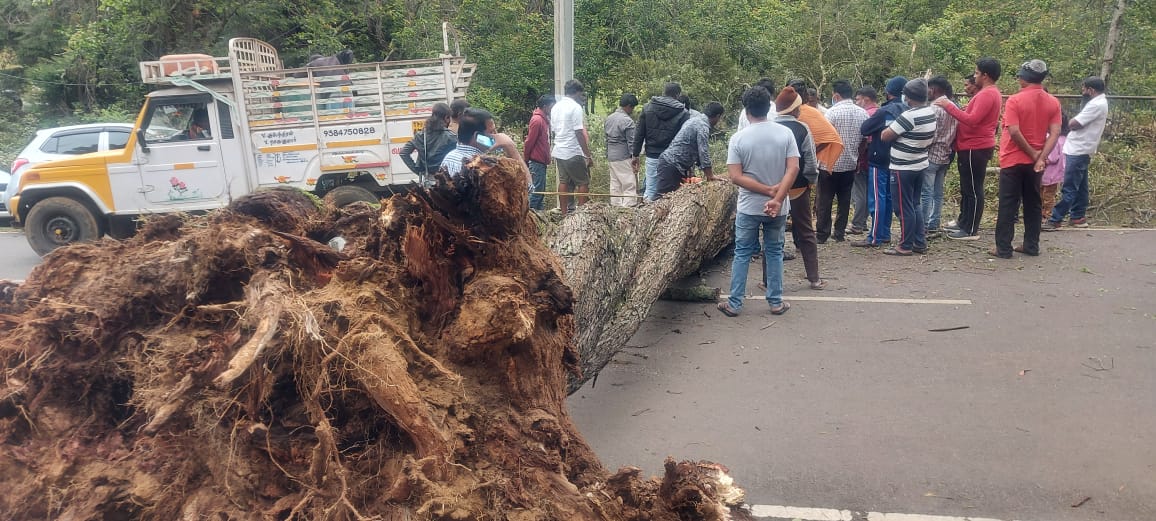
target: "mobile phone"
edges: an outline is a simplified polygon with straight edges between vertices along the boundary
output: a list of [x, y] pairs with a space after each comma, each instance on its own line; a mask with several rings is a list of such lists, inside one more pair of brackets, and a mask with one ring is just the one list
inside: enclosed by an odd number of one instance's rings
[[477, 142], [484, 147], [489, 148], [493, 147], [494, 143], [495, 143], [494, 139], [488, 136], [480, 133], [477, 137]]

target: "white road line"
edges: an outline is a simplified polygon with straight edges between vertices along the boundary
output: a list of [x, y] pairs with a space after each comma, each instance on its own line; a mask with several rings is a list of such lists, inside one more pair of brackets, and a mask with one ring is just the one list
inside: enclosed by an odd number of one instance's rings
[[[932, 299], [890, 298], [858, 297], [836, 297], [814, 296], [784, 296], [784, 300], [791, 301], [847, 302], [866, 303], [922, 304], [959, 305], [972, 305], [972, 300]], [[745, 297], [745, 300], [765, 300], [765, 296], [760, 296], [752, 295]], [[729, 298], [731, 295], [720, 295], [720, 298]]]
[[1113, 231], [1117, 232], [1126, 231], [1156, 231], [1156, 228], [1132, 228], [1118, 227], [1076, 228], [1065, 225], [1058, 231], [1084, 231], [1088, 232], [1093, 231]]
[[1002, 521], [994, 518], [945, 516], [933, 515], [868, 512], [861, 512], [823, 508], [814, 508], [771, 505], [749, 505], [750, 511], [755, 518], [766, 518], [805, 521], [852, 521], [866, 518], [867, 521]]
[[939, 516], [912, 514], [880, 513], [874, 512], [869, 512], [867, 516], [868, 521], [1000, 521], [1000, 520], [989, 518], [967, 517], [943, 516]]
[[757, 517], [764, 517], [788, 519], [796, 519], [810, 521], [853, 521], [853, 515], [851, 511], [820, 508], [807, 508], [771, 505], [751, 505], [751, 514]]

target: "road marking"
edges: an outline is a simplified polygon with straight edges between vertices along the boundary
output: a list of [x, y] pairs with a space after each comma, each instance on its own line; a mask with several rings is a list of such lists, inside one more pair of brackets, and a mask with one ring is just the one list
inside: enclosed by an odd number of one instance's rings
[[997, 519], [980, 517], [966, 517], [894, 513], [862, 512], [821, 508], [796, 507], [772, 505], [749, 505], [751, 514], [757, 518], [779, 519], [805, 521], [852, 521], [865, 519], [869, 521], [1002, 521]]
[[789, 519], [796, 519], [810, 521], [853, 521], [853, 515], [851, 511], [820, 508], [807, 508], [771, 505], [751, 505], [751, 513], [756, 517], [763, 517]]
[[[972, 305], [972, 300], [932, 299], [892, 298], [858, 297], [838, 297], [816, 296], [785, 296], [783, 300], [792, 301], [846, 302], [866, 303], [922, 304], [955, 305]], [[765, 300], [765, 296], [758, 296], [752, 295], [745, 297], [745, 300]], [[731, 295], [720, 295], [720, 298], [729, 298]]]
[[1156, 228], [1134, 228], [1116, 227], [1076, 228], [1065, 225], [1058, 230], [1061, 231], [1113, 231], [1117, 232], [1124, 231], [1156, 231]]
[[868, 521], [1000, 521], [1000, 520], [989, 518], [967, 517], [945, 516], [939, 516], [912, 514], [880, 513], [874, 512], [868, 512], [867, 517]]

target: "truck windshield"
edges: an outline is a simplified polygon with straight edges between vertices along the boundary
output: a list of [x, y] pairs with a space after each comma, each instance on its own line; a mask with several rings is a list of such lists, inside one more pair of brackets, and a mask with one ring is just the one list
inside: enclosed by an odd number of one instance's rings
[[144, 125], [146, 129], [146, 141], [150, 143], [210, 139], [212, 136], [206, 103], [157, 103], [152, 106]]

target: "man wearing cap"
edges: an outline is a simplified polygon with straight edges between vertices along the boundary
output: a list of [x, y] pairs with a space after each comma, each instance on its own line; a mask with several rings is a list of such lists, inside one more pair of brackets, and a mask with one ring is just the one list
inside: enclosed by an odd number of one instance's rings
[[1057, 99], [1042, 89], [1042, 83], [1047, 74], [1047, 66], [1042, 60], [1034, 59], [1023, 64], [1016, 75], [1021, 90], [1007, 100], [1003, 121], [999, 158], [1000, 169], [998, 191], [999, 197], [994, 249], [988, 254], [1001, 258], [1012, 258], [1015, 217], [1023, 204], [1024, 240], [1022, 246], [1015, 247], [1014, 251], [1033, 256], [1039, 255], [1040, 218], [1042, 202], [1040, 188], [1046, 161], [1059, 136], [1061, 128], [1061, 108]]
[[792, 134], [787, 128], [766, 119], [772, 105], [770, 93], [764, 87], [756, 86], [747, 90], [741, 99], [751, 124], [731, 137], [728, 147], [727, 166], [729, 179], [739, 187], [735, 225], [735, 249], [729, 299], [718, 304], [718, 308], [725, 316], [736, 317], [742, 309], [751, 257], [759, 248], [760, 228], [763, 234], [763, 248], [768, 268], [764, 278], [767, 289], [766, 296], [772, 314], [781, 315], [790, 310], [790, 304], [782, 300], [783, 284], [782, 249], [785, 237], [785, 213], [789, 211], [788, 191], [798, 173], [799, 151]]
[[926, 252], [925, 220], [920, 209], [923, 175], [929, 164], [928, 151], [934, 139], [936, 130], [936, 112], [927, 104], [928, 86], [924, 79], [915, 79], [906, 83], [902, 92], [910, 108], [899, 115], [881, 134], [881, 140], [893, 143], [890, 158], [892, 205], [901, 223], [901, 239], [898, 245], [883, 252], [889, 255], [905, 256]]
[[1001, 75], [1001, 64], [993, 58], [985, 57], [977, 61], [974, 73], [975, 81], [980, 90], [974, 94], [963, 111], [946, 99], [935, 100], [934, 104], [943, 109], [959, 122], [956, 137], [957, 163], [960, 176], [960, 189], [961, 195], [959, 218], [944, 227], [950, 229], [949, 238], [960, 240], [977, 240], [979, 227], [983, 212], [986, 169], [994, 151], [996, 130], [1003, 98], [995, 83]]
[[890, 242], [891, 209], [890, 186], [890, 158], [892, 142], [881, 140], [881, 134], [907, 107], [901, 98], [903, 88], [907, 82], [906, 78], [897, 75], [888, 81], [885, 89], [888, 100], [860, 126], [860, 133], [871, 139], [868, 149], [868, 176], [867, 205], [871, 218], [871, 223], [865, 240], [850, 243], [856, 247], [877, 247]]
[[803, 97], [792, 87], [783, 89], [774, 102], [777, 114], [773, 122], [788, 128], [792, 133], [800, 153], [799, 172], [789, 189], [790, 209], [793, 242], [803, 259], [806, 273], [811, 289], [819, 290], [824, 288], [826, 284], [819, 274], [817, 241], [812, 218], [811, 199], [811, 187], [820, 175], [815, 150], [815, 146], [809, 126], [797, 119], [803, 105]]
[[1087, 227], [1085, 215], [1089, 200], [1088, 183], [1088, 169], [1091, 155], [1096, 152], [1105, 126], [1108, 109], [1108, 104], [1105, 94], [1105, 83], [1100, 77], [1092, 76], [1084, 80], [1082, 91], [1086, 103], [1078, 115], [1070, 120], [1069, 125], [1070, 130], [1063, 148], [1065, 168], [1061, 199], [1054, 207], [1050, 219], [1043, 227], [1043, 231], [1054, 231], [1059, 229], [1064, 218], [1069, 211], [1071, 215], [1071, 226], [1076, 227]]

